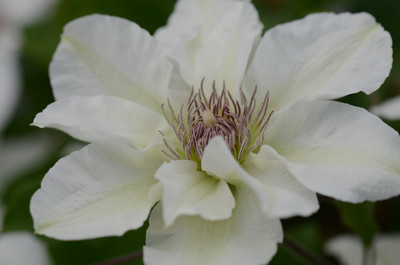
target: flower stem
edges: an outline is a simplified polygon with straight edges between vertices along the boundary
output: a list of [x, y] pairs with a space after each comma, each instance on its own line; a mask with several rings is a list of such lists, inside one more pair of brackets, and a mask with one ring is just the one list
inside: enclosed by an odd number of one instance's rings
[[300, 245], [292, 239], [285, 234], [283, 244], [295, 253], [302, 259], [307, 261], [311, 264], [318, 265], [331, 265], [330, 263], [317, 256], [313, 253], [311, 252], [307, 249]]
[[143, 257], [143, 251], [136, 251], [129, 254], [112, 259], [98, 263], [92, 264], [95, 265], [114, 265], [123, 264], [133, 260], [139, 259]]

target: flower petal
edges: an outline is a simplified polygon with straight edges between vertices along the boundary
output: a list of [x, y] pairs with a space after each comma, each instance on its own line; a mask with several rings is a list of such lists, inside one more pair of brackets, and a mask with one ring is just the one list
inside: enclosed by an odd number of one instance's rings
[[242, 176], [240, 175], [246, 175], [246, 173], [236, 160], [235, 160], [227, 146], [224, 140], [221, 136], [217, 136], [211, 139], [204, 151], [201, 163], [201, 168], [209, 174], [216, 177], [230, 182], [234, 181], [241, 180]]
[[51, 263], [48, 253], [47, 254], [46, 246], [31, 234], [27, 232], [8, 232], [0, 236], [0, 264], [9, 265], [19, 265], [23, 264], [36, 265], [50, 265]]
[[379, 105], [374, 106], [371, 110], [373, 113], [385, 119], [392, 120], [399, 120], [400, 118], [400, 96], [396, 97], [386, 101]]
[[267, 219], [258, 208], [258, 200], [246, 189], [238, 189], [236, 197], [237, 204], [230, 219], [219, 221], [208, 221], [196, 216], [187, 217], [183, 216], [179, 217], [172, 226], [166, 228], [162, 221], [161, 205], [157, 205], [153, 211], [150, 218], [150, 225], [147, 231], [146, 247], [144, 249], [144, 260], [146, 264], [153, 265], [184, 265], [188, 264], [195, 265], [233, 265], [238, 264], [255, 265], [267, 263], [275, 253], [277, 248], [276, 243], [282, 241], [282, 231], [279, 219]]
[[140, 227], [147, 218], [151, 208], [158, 199], [152, 190], [157, 181], [154, 177], [155, 172], [162, 163], [164, 158], [158, 145], [154, 145], [143, 152], [114, 141], [110, 143], [98, 143], [92, 144], [60, 160], [56, 164], [46, 175], [39, 190], [33, 196], [31, 202], [31, 211], [36, 232], [54, 238], [66, 240], [74, 240], [113, 235], [121, 235], [128, 230]]
[[261, 207], [266, 215], [273, 217], [286, 218], [296, 215], [308, 216], [316, 211], [319, 207], [315, 193], [306, 188], [294, 178], [288, 170], [283, 162], [279, 160], [279, 156], [266, 146], [263, 147], [258, 154], [253, 154], [248, 157], [243, 164], [239, 165], [236, 160], [232, 156], [223, 139], [219, 137], [215, 137], [210, 142], [206, 148], [202, 160], [202, 169], [215, 176], [235, 185], [244, 185], [252, 190], [260, 201]]
[[265, 144], [257, 154], [251, 154], [241, 166], [251, 175], [262, 183], [270, 205], [269, 214], [280, 218], [288, 218], [296, 215], [307, 216], [315, 212], [319, 209], [319, 204], [315, 193], [311, 191], [298, 182], [289, 171], [283, 161], [281, 161], [275, 151]]
[[206, 0], [208, 1], [178, 1], [174, 12], [170, 17], [167, 26], [158, 30], [154, 36], [164, 44], [164, 50], [180, 63], [182, 74], [190, 85], [198, 86], [204, 77], [211, 83], [215, 80], [220, 84], [224, 81], [229, 89], [238, 89], [243, 78], [254, 43], [260, 35], [262, 27], [255, 9], [249, 1]]
[[157, 42], [147, 32], [131, 22], [120, 18], [102, 15], [92, 15], [74, 20], [65, 26], [62, 40], [57, 49], [50, 67], [50, 75], [54, 93], [57, 99], [73, 95], [94, 95], [103, 94], [116, 96], [133, 101], [160, 112], [160, 106], [167, 91], [172, 65], [164, 56]]
[[212, 221], [225, 219], [229, 218], [235, 205], [235, 201], [227, 183], [223, 180], [219, 180], [208, 175], [205, 172], [197, 170], [197, 163], [189, 160], [173, 160], [169, 163], [164, 163], [159, 169], [156, 174], [156, 178], [160, 180], [163, 185], [163, 213], [165, 224], [169, 227], [179, 215], [198, 215], [204, 219]]
[[168, 125], [163, 116], [143, 106], [124, 99], [108, 96], [100, 95], [90, 97], [72, 96], [57, 101], [48, 106], [45, 110], [36, 116], [33, 124], [41, 128], [46, 127], [59, 129], [82, 141], [91, 142], [95, 142], [107, 139], [115, 139], [122, 140], [129, 144], [133, 143], [138, 146], [144, 148], [148, 145], [149, 141], [155, 137], [160, 135], [158, 130], [167, 131]]
[[352, 202], [372, 201], [384, 199], [400, 194], [400, 138], [398, 133], [384, 123], [378, 118], [365, 110], [342, 103], [317, 101], [318, 102], [299, 102], [273, 116], [265, 134], [265, 143], [273, 147], [287, 162], [288, 168], [301, 183], [313, 191], [342, 200]]
[[[361, 91], [368, 94], [379, 88], [389, 73], [392, 65], [392, 43], [390, 35], [379, 25], [371, 15], [365, 13], [353, 14], [346, 13], [340, 14], [323, 13], [309, 15], [303, 19], [277, 26], [267, 32], [260, 43], [247, 74], [244, 87], [247, 94], [253, 93], [254, 87], [258, 85], [259, 91], [270, 91], [270, 108], [276, 111], [296, 100], [303, 97], [326, 98], [336, 98]], [[264, 92], [258, 94], [263, 97]]]
[[204, 151], [201, 164], [201, 168], [210, 175], [225, 181], [230, 184], [233, 184], [237, 186], [246, 186], [254, 192], [260, 201], [261, 207], [265, 214], [269, 216], [270, 210], [270, 205], [262, 183], [258, 180], [249, 175], [233, 157], [225, 142], [221, 136], [215, 136], [208, 144]]

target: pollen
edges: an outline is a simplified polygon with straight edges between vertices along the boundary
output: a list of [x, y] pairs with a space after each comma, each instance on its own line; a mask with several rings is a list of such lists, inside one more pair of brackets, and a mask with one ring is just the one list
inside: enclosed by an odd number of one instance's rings
[[222, 91], [218, 93], [214, 82], [208, 96], [204, 88], [204, 78], [197, 93], [193, 88], [186, 104], [187, 105], [181, 107], [179, 112], [174, 111], [173, 107], [168, 103], [169, 111], [168, 115], [163, 104], [162, 109], [165, 117], [181, 144], [181, 147], [173, 146], [164, 138], [164, 142], [168, 150], [163, 152], [172, 159], [187, 159], [195, 161], [200, 164], [205, 149], [213, 137], [220, 136], [223, 138], [231, 152], [238, 162], [243, 162], [249, 153], [258, 151], [263, 142], [265, 130], [273, 111], [268, 112], [269, 93], [267, 92], [261, 102], [257, 104], [255, 96], [258, 88], [256, 87], [249, 101], [242, 91], [239, 100], [233, 98], [230, 92], [226, 89], [224, 84]]
[[205, 111], [200, 112], [200, 115], [202, 119], [203, 125], [207, 128], [212, 125], [214, 125], [217, 121], [216, 117], [214, 115], [211, 110], [206, 109]]

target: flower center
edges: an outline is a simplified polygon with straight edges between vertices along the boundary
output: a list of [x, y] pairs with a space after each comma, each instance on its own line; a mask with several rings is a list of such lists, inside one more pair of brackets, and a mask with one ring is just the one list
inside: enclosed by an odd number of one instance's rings
[[216, 117], [214, 115], [211, 110], [206, 109], [206, 110], [201, 112], [200, 115], [202, 118], [203, 125], [207, 128], [212, 125], [214, 125], [217, 121]]
[[243, 162], [249, 153], [258, 151], [264, 139], [264, 132], [268, 122], [273, 112], [267, 113], [269, 94], [267, 92], [262, 102], [257, 106], [255, 95], [258, 88], [255, 88], [249, 102], [242, 91], [240, 101], [233, 98], [230, 92], [226, 90], [224, 85], [222, 91], [219, 95], [214, 82], [212, 87], [211, 94], [207, 97], [204, 87], [204, 80], [203, 80], [197, 93], [193, 89], [189, 97], [187, 104], [181, 107], [178, 115], [169, 103], [169, 115], [168, 116], [163, 104], [162, 108], [165, 116], [170, 125], [173, 129], [183, 148], [174, 149], [165, 140], [164, 142], [169, 151], [163, 152], [172, 159], [188, 159], [200, 163], [205, 149], [212, 138], [216, 136], [221, 136], [225, 141], [230, 150], [237, 161]]

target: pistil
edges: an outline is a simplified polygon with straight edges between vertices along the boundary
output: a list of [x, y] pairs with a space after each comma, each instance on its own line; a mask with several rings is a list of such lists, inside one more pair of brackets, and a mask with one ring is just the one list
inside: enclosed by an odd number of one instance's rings
[[172, 147], [165, 142], [169, 152], [164, 152], [172, 159], [188, 159], [200, 163], [205, 149], [212, 138], [216, 136], [221, 136], [225, 141], [227, 145], [238, 162], [243, 162], [250, 152], [256, 152], [260, 147], [264, 138], [264, 133], [269, 120], [273, 112], [268, 113], [268, 106], [269, 94], [267, 92], [261, 104], [257, 107], [255, 96], [258, 88], [255, 88], [249, 102], [242, 91], [240, 102], [234, 99], [230, 93], [224, 86], [221, 93], [218, 94], [214, 82], [212, 88], [211, 94], [207, 96], [204, 89], [204, 80], [203, 80], [197, 93], [195, 93], [193, 88], [186, 105], [182, 107], [177, 115], [171, 105], [172, 104], [168, 104], [170, 113], [168, 117], [163, 104], [162, 108], [166, 118], [182, 145], [183, 151], [185, 157], [181, 157], [176, 153]]
[[214, 125], [217, 121], [217, 120], [214, 115], [210, 110], [206, 109], [206, 110], [201, 112], [200, 115], [204, 126], [207, 128], [212, 125]]

